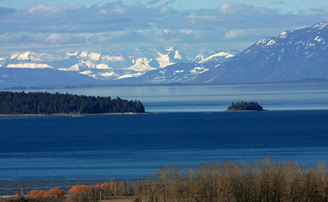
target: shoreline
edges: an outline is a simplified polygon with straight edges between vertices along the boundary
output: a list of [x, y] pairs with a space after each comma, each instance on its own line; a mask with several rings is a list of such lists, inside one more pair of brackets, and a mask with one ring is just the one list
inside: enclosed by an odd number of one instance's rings
[[0, 114], [0, 118], [9, 118], [26, 117], [58, 117], [62, 116], [63, 117], [68, 116], [75, 117], [92, 116], [100, 116], [117, 115], [137, 115], [148, 114], [152, 114], [148, 112], [139, 113], [131, 112], [124, 112], [122, 113], [102, 113], [84, 114], [67, 114], [63, 113], [55, 114]]
[[261, 110], [224, 110], [224, 112], [249, 112], [262, 111], [269, 111], [267, 110], [263, 110], [265, 109]]

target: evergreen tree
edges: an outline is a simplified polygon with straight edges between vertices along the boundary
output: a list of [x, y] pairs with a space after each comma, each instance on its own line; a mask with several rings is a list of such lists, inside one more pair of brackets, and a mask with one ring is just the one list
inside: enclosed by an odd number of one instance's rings
[[0, 92], [0, 114], [46, 114], [69, 113], [85, 114], [92, 113], [121, 113], [130, 112], [141, 113], [146, 112], [141, 102], [136, 100], [134, 101], [129, 101], [118, 97], [115, 99], [111, 99], [111, 97], [100, 97], [77, 95], [67, 94], [69, 93], [63, 94], [58, 93], [52, 94], [45, 92], [31, 92], [27, 93], [23, 92]]
[[252, 102], [254, 101], [248, 102], [240, 101], [242, 102], [237, 102], [236, 105], [233, 101], [231, 105], [231, 107], [230, 105], [227, 109], [227, 111], [234, 111], [251, 110], [255, 110], [259, 111], [263, 110], [262, 106], [257, 103], [259, 102]]

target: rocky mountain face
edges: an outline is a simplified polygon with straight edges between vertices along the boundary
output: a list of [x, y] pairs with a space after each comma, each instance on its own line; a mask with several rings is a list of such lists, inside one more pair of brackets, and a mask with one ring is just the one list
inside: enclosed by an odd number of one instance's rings
[[263, 39], [257, 42], [247, 49], [236, 55], [230, 60], [203, 74], [192, 81], [196, 83], [242, 83], [265, 82], [295, 81], [305, 79], [328, 78], [328, 23], [319, 23], [314, 26], [292, 31], [283, 32], [277, 36]]

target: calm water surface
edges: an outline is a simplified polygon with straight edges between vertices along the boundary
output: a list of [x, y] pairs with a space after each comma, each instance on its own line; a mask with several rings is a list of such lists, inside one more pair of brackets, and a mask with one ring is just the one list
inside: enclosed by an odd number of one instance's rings
[[[37, 179], [134, 178], [144, 178], [157, 170], [162, 165], [177, 163], [182, 169], [190, 165], [195, 166], [212, 161], [222, 161], [226, 160], [249, 161], [260, 160], [269, 155], [272, 160], [284, 161], [291, 159], [310, 166], [314, 165], [319, 161], [328, 161], [328, 83], [324, 84], [289, 84], [210, 86], [198, 86], [124, 87], [85, 89], [48, 90], [48, 92], [58, 92], [88, 95], [120, 97], [127, 99], [137, 99], [143, 102], [147, 111], [154, 114], [136, 115], [69, 117], [13, 118], [0, 118], [0, 194], [1, 192], [1, 180]], [[231, 113], [222, 111], [233, 101], [257, 101], [266, 109], [271, 111], [255, 112], [239, 112]]]
[[229, 85], [193, 86], [152, 86], [130, 87], [112, 87], [96, 88], [74, 89], [56, 89], [46, 90], [49, 92], [54, 92], [69, 93], [81, 95], [103, 96], [120, 97], [126, 99], [133, 100], [137, 99], [142, 101], [147, 111], [152, 112], [217, 112], [225, 110], [233, 101], [258, 101], [265, 109], [272, 110], [289, 110], [328, 109], [328, 82], [326, 83], [296, 84], [269, 84]]

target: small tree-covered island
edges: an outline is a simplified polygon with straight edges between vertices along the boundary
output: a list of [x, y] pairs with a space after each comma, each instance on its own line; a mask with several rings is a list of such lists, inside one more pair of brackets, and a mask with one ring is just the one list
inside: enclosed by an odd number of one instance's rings
[[54, 94], [45, 92], [31, 92], [27, 93], [23, 92], [0, 92], [0, 114], [11, 115], [22, 115], [35, 114], [40, 115], [63, 114], [96, 114], [119, 113], [144, 113], [145, 111], [143, 104], [139, 101], [129, 101], [118, 97], [113, 99], [110, 97], [99, 97], [79, 95], [55, 93]]
[[252, 102], [248, 102], [240, 101], [242, 102], [238, 102], [236, 103], [232, 102], [232, 103], [227, 109], [227, 111], [262, 111], [263, 109], [263, 107], [256, 102], [250, 101]]

